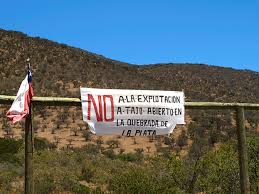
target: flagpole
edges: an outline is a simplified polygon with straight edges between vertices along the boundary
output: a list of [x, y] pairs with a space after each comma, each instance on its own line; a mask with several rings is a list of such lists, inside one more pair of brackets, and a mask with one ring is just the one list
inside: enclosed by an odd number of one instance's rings
[[[32, 103], [30, 103], [29, 108], [29, 115], [26, 117], [25, 122], [25, 194], [33, 194], [34, 192], [33, 169], [33, 159], [34, 143], [33, 138], [34, 140], [34, 133], [32, 125]], [[27, 60], [26, 60], [28, 63], [27, 69], [28, 71], [31, 70], [30, 60], [28, 58]]]

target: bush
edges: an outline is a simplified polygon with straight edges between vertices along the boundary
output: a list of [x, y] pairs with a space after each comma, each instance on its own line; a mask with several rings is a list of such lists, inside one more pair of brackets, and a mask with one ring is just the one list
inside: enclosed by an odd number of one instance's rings
[[80, 176], [80, 167], [76, 161], [73, 153], [64, 152], [60, 151], [51, 151], [43, 150], [34, 155], [34, 171], [35, 193], [49, 193], [53, 192], [57, 193], [65, 191], [72, 191], [73, 187], [77, 184]]
[[192, 159], [196, 160], [198, 159], [207, 152], [210, 148], [209, 143], [208, 145], [208, 140], [204, 138], [194, 138], [193, 142], [191, 146], [188, 151], [188, 156]]
[[91, 194], [92, 193], [90, 188], [84, 185], [80, 184], [76, 184], [73, 188], [72, 190], [74, 194]]
[[213, 147], [215, 143], [219, 142], [219, 135], [217, 130], [212, 129], [212, 130], [209, 131], [209, 142]]
[[172, 151], [170, 147], [161, 147], [157, 149], [157, 152], [161, 153], [162, 156], [166, 158], [170, 158]]
[[178, 138], [176, 144], [177, 142], [177, 144], [181, 149], [182, 147], [187, 145], [187, 142], [188, 138], [185, 131], [182, 131], [182, 132]]
[[44, 177], [38, 178], [36, 178], [35, 182], [34, 180], [35, 186], [35, 193], [37, 194], [46, 193], [50, 193], [54, 191], [56, 187], [55, 185], [54, 178], [51, 177], [51, 175], [46, 175], [45, 173]]
[[121, 143], [117, 140], [109, 140], [105, 143], [107, 143], [107, 146], [108, 144], [110, 148], [118, 148], [120, 144]]
[[249, 178], [251, 186], [251, 191], [258, 193], [259, 191], [259, 184], [258, 186], [259, 180], [259, 138], [258, 136], [256, 137], [252, 137], [247, 139], [248, 149], [248, 153], [249, 171]]
[[153, 185], [150, 185], [150, 183], [152, 183], [150, 176], [147, 174], [145, 170], [139, 167], [133, 167], [125, 171], [121, 174], [113, 177], [110, 183], [110, 190], [114, 191], [116, 193], [130, 193], [132, 194], [137, 193], [135, 194], [144, 193], [154, 193], [153, 189]]
[[84, 139], [85, 137], [85, 141], [90, 141], [92, 137], [92, 135], [90, 131], [84, 131], [83, 134]]
[[115, 150], [109, 149], [102, 152], [106, 157], [107, 157], [111, 159], [115, 159], [116, 157], [116, 155], [114, 151]]
[[118, 158], [123, 161], [132, 162], [138, 161], [142, 160], [143, 157], [141, 157], [143, 156], [136, 153], [123, 153], [119, 155], [118, 154]]
[[222, 145], [218, 151], [212, 151], [205, 155], [202, 159], [200, 166], [200, 174], [197, 181], [197, 186], [200, 191], [208, 193], [220, 193], [224, 194], [235, 193], [240, 193], [239, 172], [238, 155], [234, 145], [226, 144], [227, 145]]
[[35, 137], [34, 140], [34, 148], [37, 150], [51, 149], [56, 148], [56, 145], [52, 143], [50, 143], [47, 139], [43, 138], [41, 138]]
[[23, 141], [21, 140], [10, 139], [0, 138], [0, 162], [9, 162], [14, 163], [19, 162], [19, 161], [15, 154], [16, 154], [23, 144]]
[[16, 165], [8, 163], [0, 163], [0, 193], [12, 193], [13, 186], [12, 182], [15, 181], [16, 177], [20, 175], [22, 174], [18, 171], [23, 171], [21, 168], [16, 166]]
[[167, 179], [167, 176], [159, 176], [156, 174], [152, 174], [155, 172], [148, 170], [150, 169], [139, 167], [141, 166], [131, 166], [131, 167], [125, 170], [121, 173], [114, 176], [113, 177], [110, 182], [109, 186], [109, 190], [113, 191], [115, 193], [135, 194], [144, 193], [154, 194], [161, 193], [169, 193], [167, 194], [175, 193], [179, 194], [183, 193], [182, 191], [173, 185], [170, 184], [170, 179]]
[[73, 194], [104, 194], [104, 191], [103, 193], [99, 187], [95, 188], [97, 189], [92, 189], [86, 186], [81, 184], [77, 184], [73, 189]]
[[92, 144], [86, 144], [86, 145], [82, 147], [82, 151], [83, 150], [88, 154], [96, 154], [100, 153], [100, 147], [96, 145]]
[[96, 144], [99, 146], [101, 146], [104, 142], [101, 136], [98, 136], [97, 141], [96, 139]]
[[173, 137], [165, 136], [164, 139], [164, 144], [170, 146], [172, 146], [174, 143], [174, 138]]
[[174, 185], [183, 190], [188, 190], [188, 170], [190, 167], [185, 165], [180, 159], [177, 159], [176, 155], [172, 154], [168, 161], [167, 159], [166, 161], [167, 161], [166, 165], [167, 165], [166, 169], [170, 175], [170, 181], [171, 179], [170, 185]]
[[94, 176], [95, 171], [93, 170], [93, 166], [88, 164], [84, 164], [82, 167], [81, 173], [82, 179], [88, 181], [86, 182], [90, 182], [91, 178]]

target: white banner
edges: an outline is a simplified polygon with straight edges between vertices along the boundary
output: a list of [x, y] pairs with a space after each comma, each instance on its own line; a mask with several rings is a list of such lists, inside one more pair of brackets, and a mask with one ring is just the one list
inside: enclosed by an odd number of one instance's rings
[[176, 91], [139, 90], [108, 89], [81, 88], [81, 95], [83, 115], [83, 120], [87, 122], [92, 133], [99, 135], [112, 134], [128, 136], [144, 136], [155, 135], [170, 134], [177, 124], [185, 124], [184, 117], [185, 112], [184, 107], [184, 93]]

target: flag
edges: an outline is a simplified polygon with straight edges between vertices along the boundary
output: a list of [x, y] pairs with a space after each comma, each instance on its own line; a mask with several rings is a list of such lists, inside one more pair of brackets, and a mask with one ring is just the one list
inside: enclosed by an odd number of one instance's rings
[[25, 78], [22, 82], [19, 89], [15, 99], [6, 115], [12, 122], [13, 123], [19, 121], [24, 118], [29, 114], [30, 110], [30, 106], [32, 99], [33, 95], [32, 80], [32, 74], [30, 69], [29, 69]]

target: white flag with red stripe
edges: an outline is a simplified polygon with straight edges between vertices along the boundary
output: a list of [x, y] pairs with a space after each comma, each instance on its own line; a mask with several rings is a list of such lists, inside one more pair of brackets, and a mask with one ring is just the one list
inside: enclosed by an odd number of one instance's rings
[[22, 82], [19, 89], [15, 99], [6, 115], [12, 122], [13, 123], [17, 122], [26, 117], [29, 113], [29, 109], [31, 101], [33, 96], [32, 79], [32, 75], [30, 70], [28, 70], [28, 73], [25, 78]]

